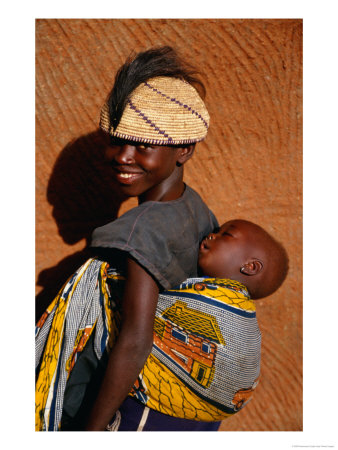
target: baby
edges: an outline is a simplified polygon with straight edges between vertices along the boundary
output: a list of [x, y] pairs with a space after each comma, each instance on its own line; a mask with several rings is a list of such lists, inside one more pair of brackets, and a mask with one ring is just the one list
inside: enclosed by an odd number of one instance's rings
[[[266, 297], [276, 291], [285, 279], [288, 269], [288, 257], [283, 247], [258, 225], [244, 220], [232, 220], [224, 224], [216, 231], [208, 236], [201, 242], [198, 263], [202, 277], [186, 280], [178, 288], [160, 293], [155, 320], [153, 349], [130, 395], [150, 408], [150, 414], [154, 410], [168, 415], [192, 420], [217, 422], [235, 413], [246, 404], [258, 382], [260, 370], [260, 351], [261, 337], [256, 318], [254, 299]], [[123, 431], [123, 408], [121, 422], [118, 429]]]
[[246, 286], [252, 299], [259, 299], [270, 295], [277, 290], [285, 279], [288, 269], [288, 257], [283, 247], [264, 230], [259, 226], [251, 222], [243, 220], [232, 220], [222, 225], [217, 232], [211, 234], [201, 242], [198, 262], [201, 272], [209, 276], [232, 279], [242, 283]]

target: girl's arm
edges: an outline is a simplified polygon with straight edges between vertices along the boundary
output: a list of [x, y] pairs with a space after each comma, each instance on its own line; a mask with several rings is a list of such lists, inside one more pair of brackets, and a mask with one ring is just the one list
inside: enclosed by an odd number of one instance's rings
[[156, 307], [158, 299], [159, 289], [155, 281], [142, 267], [129, 257], [127, 263], [127, 278], [123, 298], [123, 313], [121, 329], [117, 340], [110, 354], [107, 367], [101, 387], [86, 427], [86, 431], [99, 431], [104, 430], [125, 398], [126, 398], [139, 374], [151, 350], [153, 341], [153, 327]]

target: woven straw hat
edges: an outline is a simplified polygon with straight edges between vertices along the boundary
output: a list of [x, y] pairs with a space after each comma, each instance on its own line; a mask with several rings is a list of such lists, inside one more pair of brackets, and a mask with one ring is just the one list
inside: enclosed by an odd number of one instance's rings
[[209, 115], [205, 105], [194, 87], [185, 81], [170, 77], [155, 77], [141, 84], [132, 92], [116, 130], [111, 127], [108, 104], [106, 103], [101, 110], [100, 127], [111, 135], [119, 138], [158, 145], [169, 145], [194, 143], [203, 140], [206, 136], [209, 125]]

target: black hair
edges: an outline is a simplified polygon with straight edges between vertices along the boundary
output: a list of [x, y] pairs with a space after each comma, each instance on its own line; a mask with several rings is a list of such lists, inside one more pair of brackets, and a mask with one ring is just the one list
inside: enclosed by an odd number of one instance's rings
[[109, 109], [110, 122], [114, 129], [118, 126], [129, 97], [134, 90], [142, 83], [153, 77], [163, 76], [174, 77], [182, 79], [193, 85], [199, 93], [202, 98], [205, 96], [205, 88], [202, 82], [198, 77], [198, 72], [193, 66], [183, 61], [172, 47], [166, 46], [153, 48], [146, 51], [136, 54], [136, 56], [130, 56], [117, 72], [113, 88], [108, 97], [107, 102]]
[[252, 299], [259, 299], [271, 295], [278, 290], [285, 280], [289, 271], [289, 258], [285, 248], [281, 243], [264, 230], [263, 230], [269, 240], [270, 245], [270, 249], [269, 253], [271, 256], [268, 261], [269, 269], [266, 273], [264, 278], [259, 283], [255, 284], [254, 279], [252, 288], [249, 289]]

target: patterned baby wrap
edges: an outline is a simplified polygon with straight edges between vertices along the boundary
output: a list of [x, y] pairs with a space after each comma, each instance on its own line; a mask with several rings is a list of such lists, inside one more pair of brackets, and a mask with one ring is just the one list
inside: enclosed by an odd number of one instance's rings
[[257, 384], [260, 370], [260, 353], [261, 337], [256, 318], [254, 302], [250, 299], [247, 289], [241, 284], [232, 280], [203, 277], [187, 280], [177, 288], [166, 291], [159, 296], [154, 329], [154, 341], [152, 350], [131, 394], [150, 408], [172, 416], [203, 421], [219, 421], [240, 410], [251, 396], [253, 390]]
[[[160, 294], [155, 319], [153, 348], [130, 394], [150, 408], [172, 416], [204, 421], [219, 421], [240, 410], [250, 398], [258, 380], [260, 368], [260, 333], [256, 319], [255, 306], [244, 286], [234, 281], [204, 277], [186, 280], [177, 288]], [[37, 376], [35, 414], [37, 431], [60, 429], [64, 396], [68, 379], [90, 336], [93, 336], [94, 350], [99, 361], [105, 351], [109, 352], [117, 338], [120, 324], [120, 311], [124, 279], [119, 273], [105, 262], [94, 258], [89, 260], [70, 278], [49, 307], [36, 326], [36, 358]]]

